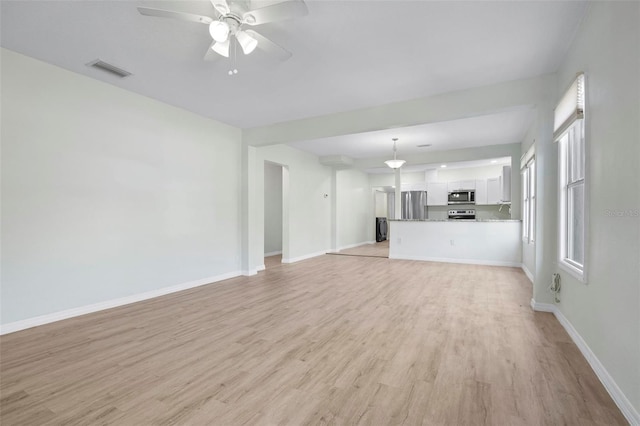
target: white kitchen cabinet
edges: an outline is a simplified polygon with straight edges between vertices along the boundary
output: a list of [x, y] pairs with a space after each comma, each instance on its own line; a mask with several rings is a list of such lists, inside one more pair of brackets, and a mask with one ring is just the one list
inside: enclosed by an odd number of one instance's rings
[[511, 166], [503, 166], [502, 172], [501, 183], [501, 191], [500, 202], [511, 202]]
[[475, 188], [475, 180], [464, 180], [462, 181], [453, 181], [448, 183], [448, 192], [456, 191], [461, 190], [474, 190]]
[[463, 180], [465, 181], [460, 181], [461, 188], [459, 189], [468, 190], [475, 190], [476, 186], [476, 181], [474, 180]]
[[427, 190], [427, 206], [444, 206], [448, 205], [448, 188], [447, 183], [443, 182], [430, 182], [426, 184]]
[[501, 180], [500, 176], [495, 178], [490, 178], [486, 180], [487, 188], [487, 204], [492, 205], [499, 204], [501, 197], [502, 193], [501, 186]]
[[423, 181], [418, 183], [402, 183], [401, 186], [401, 191], [425, 191], [426, 189], [426, 185]]
[[475, 201], [476, 205], [488, 205], [487, 180], [485, 179], [477, 179], [475, 182]]

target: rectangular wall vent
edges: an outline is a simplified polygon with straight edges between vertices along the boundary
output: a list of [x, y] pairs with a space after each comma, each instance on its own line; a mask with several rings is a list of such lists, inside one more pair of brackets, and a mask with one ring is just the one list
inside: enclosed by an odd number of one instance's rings
[[129, 72], [99, 59], [91, 62], [86, 65], [107, 72], [120, 78], [124, 78], [133, 74]]

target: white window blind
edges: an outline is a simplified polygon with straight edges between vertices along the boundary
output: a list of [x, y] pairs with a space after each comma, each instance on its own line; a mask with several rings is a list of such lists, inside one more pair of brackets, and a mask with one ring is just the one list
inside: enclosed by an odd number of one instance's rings
[[527, 151], [526, 153], [521, 156], [520, 163], [520, 170], [524, 170], [527, 165], [535, 155], [535, 139], [534, 142]]
[[564, 132], [576, 121], [584, 118], [585, 99], [584, 94], [584, 73], [578, 73], [576, 78], [561, 98], [554, 111], [554, 140], [558, 141]]

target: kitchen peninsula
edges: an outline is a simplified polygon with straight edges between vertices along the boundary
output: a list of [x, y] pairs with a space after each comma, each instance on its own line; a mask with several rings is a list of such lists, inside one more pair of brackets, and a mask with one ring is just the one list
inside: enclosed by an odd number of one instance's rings
[[389, 227], [389, 258], [394, 259], [418, 260], [519, 267], [522, 261], [521, 236], [521, 220], [425, 220], [389, 220]]

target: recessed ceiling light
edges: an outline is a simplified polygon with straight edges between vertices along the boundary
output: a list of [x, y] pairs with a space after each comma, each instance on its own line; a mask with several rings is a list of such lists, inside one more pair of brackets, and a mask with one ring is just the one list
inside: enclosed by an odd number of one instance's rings
[[497, 160], [491, 160], [491, 162], [492, 164], [497, 163]]
[[444, 168], [448, 167], [447, 166], [446, 164], [443, 164], [439, 167]]
[[416, 146], [422, 148], [425, 147], [429, 147], [433, 145], [431, 144], [421, 144], [419, 145]]

